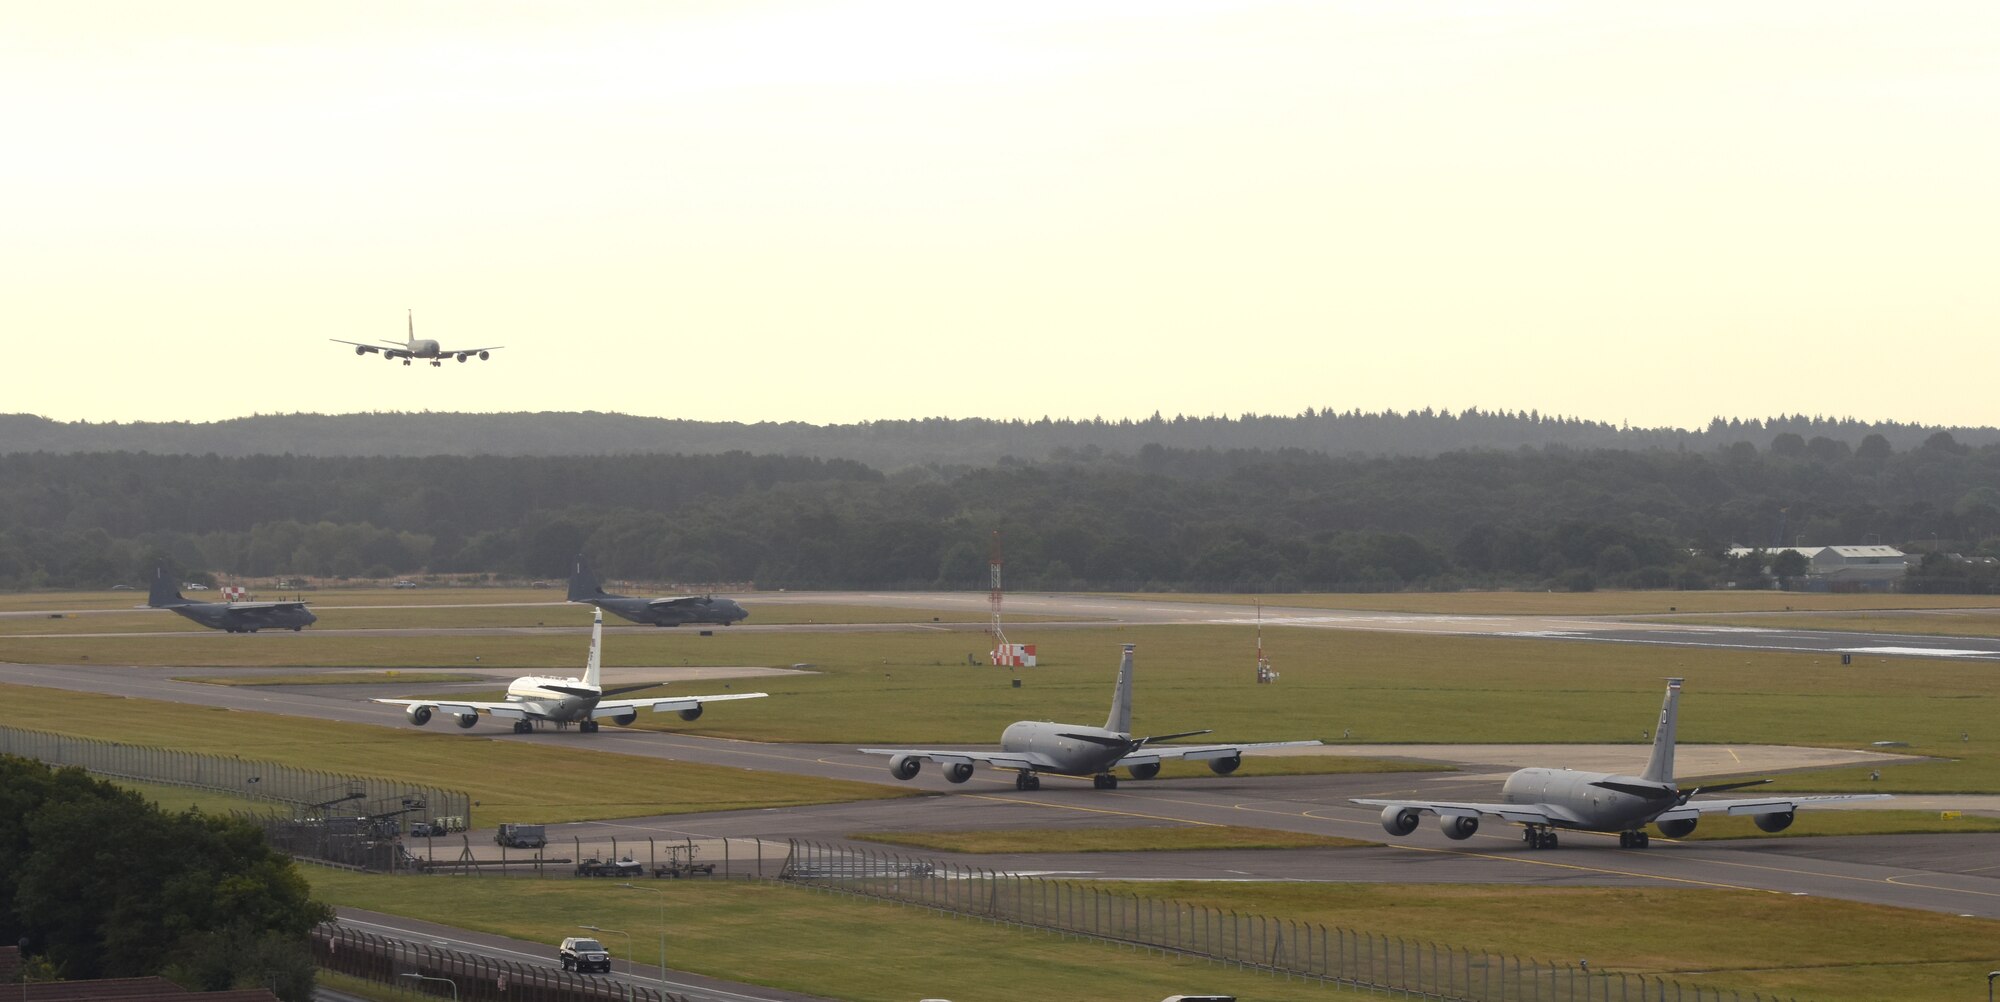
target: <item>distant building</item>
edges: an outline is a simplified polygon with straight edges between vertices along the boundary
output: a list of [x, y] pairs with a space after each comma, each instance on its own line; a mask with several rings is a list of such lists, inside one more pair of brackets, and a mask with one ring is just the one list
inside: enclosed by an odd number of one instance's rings
[[1856, 546], [1806, 546], [1765, 548], [1736, 546], [1729, 549], [1729, 556], [1738, 558], [1760, 549], [1768, 558], [1786, 550], [1798, 552], [1808, 560], [1808, 570], [1798, 590], [1842, 592], [1874, 592], [1894, 590], [1901, 582], [1911, 563], [1910, 556], [1894, 547], [1882, 545], [1860, 545]]

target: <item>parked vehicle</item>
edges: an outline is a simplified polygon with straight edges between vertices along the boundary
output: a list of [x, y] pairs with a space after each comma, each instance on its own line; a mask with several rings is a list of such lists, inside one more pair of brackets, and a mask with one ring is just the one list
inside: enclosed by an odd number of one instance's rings
[[578, 877], [635, 877], [644, 875], [644, 866], [630, 857], [606, 862], [595, 857], [590, 857], [577, 864], [575, 872]]
[[596, 939], [571, 937], [563, 940], [559, 949], [559, 957], [563, 971], [610, 973], [613, 959], [606, 948]]
[[544, 826], [523, 824], [504, 823], [499, 826], [495, 836], [496, 843], [504, 847], [513, 848], [541, 848], [548, 845]]

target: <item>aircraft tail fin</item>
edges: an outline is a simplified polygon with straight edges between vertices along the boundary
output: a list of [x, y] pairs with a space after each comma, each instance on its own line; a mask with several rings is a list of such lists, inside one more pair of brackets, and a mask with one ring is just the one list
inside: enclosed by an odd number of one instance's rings
[[1678, 699], [1684, 679], [1670, 677], [1662, 706], [1658, 723], [1654, 733], [1654, 745], [1651, 757], [1641, 778], [1649, 781], [1670, 784], [1674, 783], [1674, 763], [1677, 722]]
[[406, 344], [414, 346], [416, 340], [414, 336], [413, 309], [407, 310], [407, 337]]
[[594, 609], [592, 637], [588, 658], [584, 673], [583, 680], [589, 686], [601, 688], [601, 647], [603, 622], [601, 609]]
[[1114, 733], [1129, 734], [1131, 729], [1133, 666], [1135, 645], [1126, 643], [1123, 647], [1123, 654], [1113, 701], [1105, 729]]
[[156, 573], [150, 589], [148, 607], [163, 608], [183, 604], [188, 601], [180, 595], [177, 589], [166, 575], [163, 567], [156, 567]]
[[603, 594], [600, 584], [588, 568], [582, 555], [578, 553], [573, 566], [573, 572], [569, 580], [567, 600], [571, 602], [587, 602]]

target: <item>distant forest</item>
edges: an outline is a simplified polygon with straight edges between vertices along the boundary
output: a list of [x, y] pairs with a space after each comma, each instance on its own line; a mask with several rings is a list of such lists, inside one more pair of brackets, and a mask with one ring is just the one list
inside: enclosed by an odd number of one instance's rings
[[[887, 471], [857, 461], [771, 454], [367, 457], [164, 455], [127, 452], [7, 452], [0, 461], [0, 587], [91, 587], [143, 583], [154, 565], [243, 576], [367, 576], [467, 572], [534, 578], [560, 578], [580, 550], [608, 577], [686, 584], [753, 583], [760, 588], [983, 588], [989, 532], [1003, 532], [1008, 580], [1014, 588], [1276, 591], [1491, 588], [1712, 587], [1760, 582], [1759, 569], [1721, 556], [1724, 545], [1886, 543], [1942, 552], [2000, 554], [2000, 441], [1976, 447], [1936, 431], [1908, 447], [1873, 431], [1852, 444], [1839, 437], [1767, 430], [1753, 443], [1741, 424], [1703, 440], [1726, 447], [1456, 449], [1435, 455], [1349, 456], [1299, 448], [1214, 449], [1142, 444], [1128, 453], [1072, 447], [1048, 459], [909, 464]], [[1927, 564], [1918, 586], [1986, 589], [1940, 559]]]
[[1933, 427], [1795, 415], [1761, 419], [1713, 419], [1705, 429], [1635, 428], [1534, 412], [1424, 410], [1401, 412], [1310, 410], [1294, 416], [1153, 416], [1144, 420], [1042, 419], [1037, 421], [939, 418], [822, 426], [799, 423], [700, 422], [600, 413], [418, 413], [262, 415], [210, 423], [63, 423], [31, 415], [0, 415], [0, 452], [148, 452], [165, 454], [352, 456], [575, 456], [643, 453], [692, 455], [734, 452], [853, 460], [887, 472], [929, 464], [990, 465], [1008, 457], [1032, 461], [1069, 459], [1107, 453], [1131, 455], [1148, 445], [1185, 450], [1301, 450], [1333, 456], [1435, 456], [1454, 451], [1541, 448], [1708, 451], [1748, 441], [1762, 448], [1779, 434], [1828, 439], [1855, 448], [1869, 435], [1880, 435], [1895, 450], [1914, 449], [1935, 432], [1946, 431], [1959, 443], [1976, 447], [2000, 443], [2000, 429]]

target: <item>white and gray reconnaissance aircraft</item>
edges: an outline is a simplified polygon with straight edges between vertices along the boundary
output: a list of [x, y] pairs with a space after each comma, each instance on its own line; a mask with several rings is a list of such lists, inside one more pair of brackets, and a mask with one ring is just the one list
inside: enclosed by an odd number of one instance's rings
[[1383, 807], [1382, 825], [1391, 835], [1402, 837], [1417, 829], [1422, 814], [1436, 815], [1443, 834], [1456, 841], [1472, 837], [1483, 815], [1525, 825], [1524, 839], [1530, 849], [1553, 849], [1558, 847], [1557, 829], [1619, 833], [1621, 848], [1645, 848], [1650, 840], [1643, 827], [1651, 822], [1669, 839], [1691, 834], [1702, 814], [1750, 815], [1761, 830], [1774, 833], [1791, 826], [1796, 809], [1845, 802], [1890, 799], [1884, 794], [1773, 797], [1742, 800], [1693, 800], [1697, 794], [1745, 788], [1770, 782], [1767, 778], [1679, 789], [1673, 777], [1678, 701], [1683, 679], [1668, 680], [1650, 761], [1640, 777], [1532, 767], [1516, 771], [1503, 783], [1501, 803], [1479, 803], [1354, 799], [1352, 803]]
[[621, 727], [633, 724], [641, 707], [658, 712], [677, 711], [685, 721], [700, 718], [705, 703], [767, 697], [763, 692], [735, 694], [608, 700], [604, 696], [654, 687], [653, 683], [606, 690], [601, 684], [602, 612], [594, 614], [592, 640], [586, 668], [582, 679], [532, 676], [517, 678], [509, 685], [505, 702], [456, 701], [448, 699], [418, 700], [381, 698], [374, 702], [403, 706], [411, 724], [425, 726], [436, 711], [455, 716], [461, 729], [474, 727], [480, 713], [512, 719], [515, 733], [532, 733], [537, 723], [554, 723], [561, 729], [574, 722], [585, 733], [598, 731], [598, 720], [607, 718]]
[[1134, 644], [1123, 645], [1123, 656], [1110, 714], [1104, 727], [1032, 721], [1016, 721], [1003, 731], [1000, 751], [859, 748], [860, 753], [891, 756], [890, 771], [898, 780], [914, 779], [926, 759], [940, 766], [951, 783], [964, 783], [972, 777], [977, 764], [1017, 771], [1017, 790], [1039, 789], [1039, 773], [1093, 777], [1096, 789], [1116, 789], [1118, 780], [1111, 770], [1125, 766], [1135, 780], [1156, 777], [1163, 759], [1207, 760], [1212, 771], [1225, 776], [1239, 768], [1244, 750], [1319, 745], [1319, 740], [1186, 746], [1157, 745], [1152, 743], [1209, 733], [1205, 730], [1135, 738], [1130, 734]]
[[460, 364], [475, 356], [481, 360], [487, 360], [491, 351], [500, 350], [503, 346], [491, 346], [475, 348], [443, 349], [437, 340], [419, 340], [414, 337], [413, 310], [408, 317], [408, 339], [404, 342], [384, 340], [379, 343], [392, 347], [334, 339], [328, 340], [353, 346], [356, 355], [380, 353], [388, 360], [401, 359], [406, 367], [415, 359], [426, 359], [433, 367], [441, 366], [444, 358], [455, 357]]

